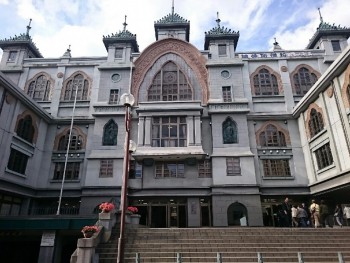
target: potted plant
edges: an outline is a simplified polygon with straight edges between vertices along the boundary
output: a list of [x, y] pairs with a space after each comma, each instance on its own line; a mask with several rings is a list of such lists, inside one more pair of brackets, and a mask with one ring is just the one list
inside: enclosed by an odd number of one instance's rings
[[138, 209], [137, 207], [129, 206], [127, 209], [128, 212], [131, 213], [130, 216], [130, 223], [133, 224], [138, 225], [140, 220], [141, 215], [137, 214], [138, 213]]
[[107, 213], [111, 211], [115, 208], [115, 205], [113, 203], [105, 202], [103, 204], [102, 202], [99, 206], [99, 208], [103, 213]]
[[126, 209], [132, 214], [137, 214], [138, 210], [138, 208], [136, 207], [130, 206]]
[[98, 226], [94, 225], [92, 226], [84, 226], [81, 231], [83, 234], [85, 238], [90, 238], [94, 235], [93, 234], [99, 231]]

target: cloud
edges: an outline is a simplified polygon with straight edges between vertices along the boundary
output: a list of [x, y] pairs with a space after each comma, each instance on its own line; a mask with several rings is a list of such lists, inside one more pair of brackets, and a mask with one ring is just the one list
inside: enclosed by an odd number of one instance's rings
[[[44, 57], [60, 57], [70, 44], [73, 57], [84, 56], [106, 56], [107, 53], [102, 41], [102, 36], [118, 32], [123, 29], [124, 16], [127, 15], [127, 29], [137, 36], [137, 40], [141, 51], [155, 41], [154, 21], [162, 18], [171, 12], [171, 1], [157, 0], [148, 1], [140, 0], [117, 1], [113, 0], [44, 0], [13, 0], [10, 5], [8, 0], [0, 0], [0, 15], [3, 21], [0, 25], [0, 39], [10, 37], [25, 32], [29, 19], [33, 19], [32, 24], [31, 35]], [[185, 19], [190, 20], [190, 41], [199, 49], [203, 49], [204, 43], [204, 32], [216, 27], [217, 11], [221, 20], [220, 25], [241, 32], [237, 51], [266, 50], [271, 47], [275, 36], [283, 49], [303, 49], [315, 32], [319, 22], [317, 7], [321, 7], [323, 18], [328, 22], [349, 26], [346, 1], [340, 0], [294, 1], [266, 0], [216, 0], [214, 5], [213, 0], [192, 1], [188, 0], [176, 0], [175, 5], [175, 12]]]

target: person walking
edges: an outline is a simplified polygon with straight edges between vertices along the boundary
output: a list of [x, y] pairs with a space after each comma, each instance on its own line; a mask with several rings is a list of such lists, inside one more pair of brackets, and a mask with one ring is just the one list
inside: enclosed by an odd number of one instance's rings
[[316, 200], [312, 200], [312, 204], [310, 206], [310, 210], [313, 226], [316, 228], [320, 227], [320, 216], [319, 211], [320, 213], [320, 208], [318, 204], [317, 205]]
[[282, 208], [284, 215], [284, 219], [285, 227], [291, 227], [292, 225], [292, 220], [291, 209], [291, 205], [289, 203], [289, 199], [287, 196], [282, 204]]
[[350, 226], [350, 205], [348, 204], [346, 204], [344, 209], [343, 212], [344, 216], [346, 220], [347, 226]]
[[320, 224], [324, 227], [328, 227], [330, 226], [328, 218], [329, 216], [329, 210], [327, 205], [324, 200], [321, 200], [320, 203]]
[[299, 225], [297, 216], [298, 214], [298, 210], [296, 205], [292, 205], [291, 211], [292, 221], [292, 226], [294, 227], [298, 227]]
[[337, 204], [335, 209], [334, 212], [334, 217], [336, 220], [337, 224], [341, 227], [343, 226], [342, 222], [343, 216], [343, 212], [340, 204]]
[[299, 205], [297, 208], [297, 216], [299, 223], [301, 227], [307, 227], [308, 215], [307, 211], [303, 208], [303, 205]]

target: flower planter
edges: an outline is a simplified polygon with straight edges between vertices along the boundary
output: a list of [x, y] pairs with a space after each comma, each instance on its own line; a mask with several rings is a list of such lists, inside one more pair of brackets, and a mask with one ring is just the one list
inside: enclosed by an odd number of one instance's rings
[[131, 214], [130, 217], [130, 223], [136, 225], [138, 225], [139, 224], [141, 215], [137, 214]]
[[91, 238], [93, 236], [94, 232], [88, 231], [89, 232], [84, 232], [83, 234], [85, 239], [86, 238]]

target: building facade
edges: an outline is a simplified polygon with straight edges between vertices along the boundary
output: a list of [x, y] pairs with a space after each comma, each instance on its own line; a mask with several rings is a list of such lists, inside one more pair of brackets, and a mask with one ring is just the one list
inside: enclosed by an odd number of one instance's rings
[[[101, 202], [110, 201], [119, 204], [122, 184], [125, 135], [125, 107], [120, 101], [121, 94], [132, 93], [136, 101], [132, 109], [131, 137], [138, 147], [130, 155], [128, 186], [128, 204], [138, 207], [142, 224], [151, 227], [261, 226], [278, 226], [278, 206], [287, 195], [293, 203], [308, 202], [313, 195], [339, 202], [338, 198], [345, 198], [344, 202], [350, 202], [350, 197], [345, 190], [349, 182], [349, 68], [343, 70], [348, 59], [347, 41], [350, 35], [350, 29], [333, 26], [322, 21], [307, 47], [302, 50], [283, 50], [276, 41], [272, 51], [236, 52], [239, 33], [221, 26], [218, 18], [215, 26], [205, 33], [204, 50], [199, 50], [189, 42], [190, 22], [173, 12], [154, 23], [156, 41], [140, 52], [136, 36], [126, 29], [102, 38], [107, 52], [107, 57], [72, 57], [69, 48], [60, 58], [43, 58], [28, 33], [0, 41], [3, 54], [0, 65], [0, 161], [0, 213], [3, 220], [23, 216], [31, 218], [56, 214], [58, 198], [63, 189], [62, 205], [59, 212], [68, 218], [81, 215], [93, 218]], [[330, 66], [341, 53], [343, 66]], [[334, 68], [342, 74], [328, 77]], [[58, 237], [64, 235], [64, 231], [59, 232], [52, 227]]]

